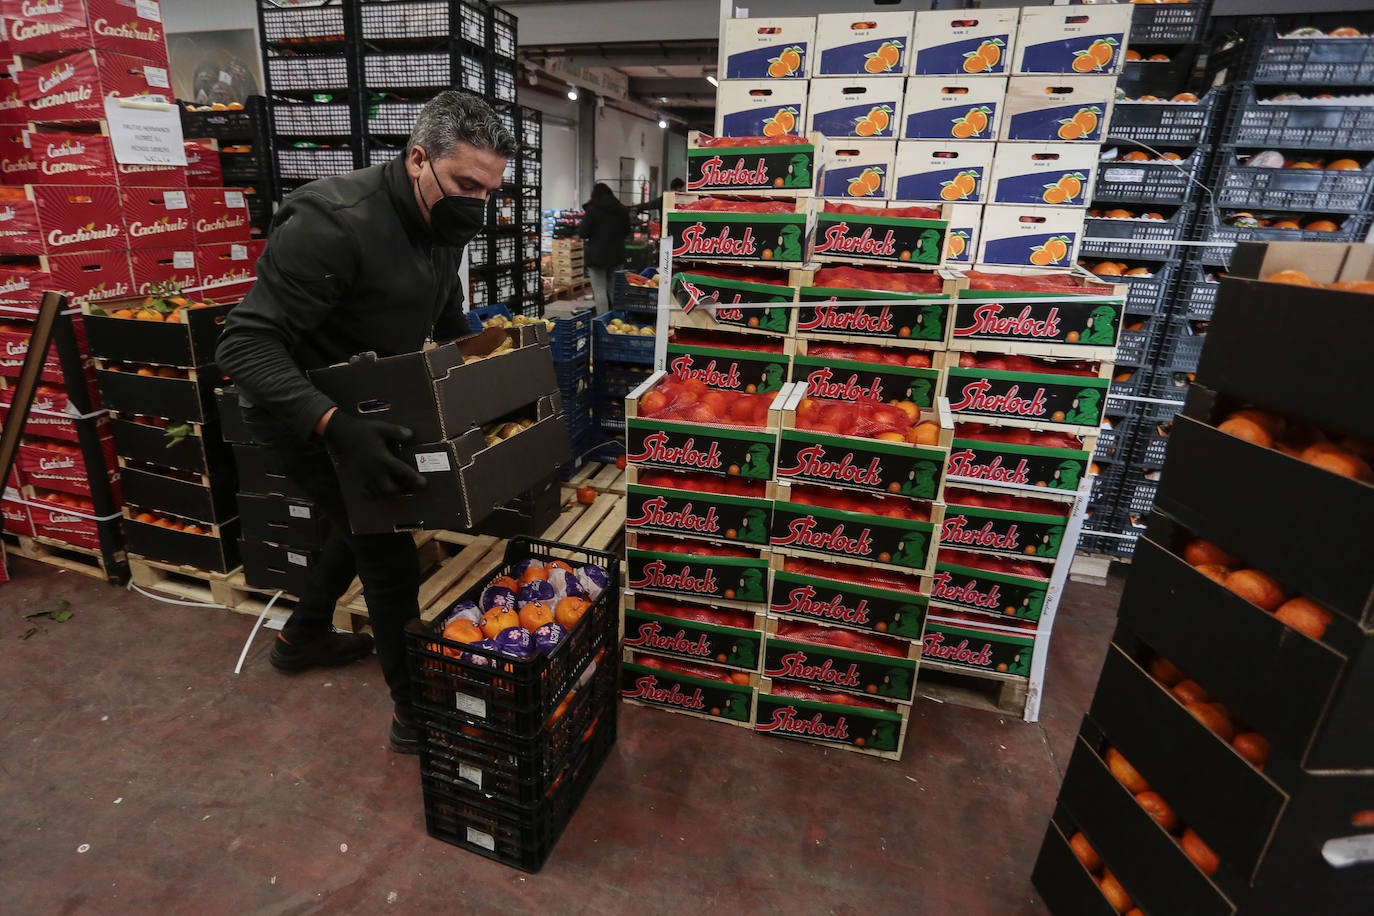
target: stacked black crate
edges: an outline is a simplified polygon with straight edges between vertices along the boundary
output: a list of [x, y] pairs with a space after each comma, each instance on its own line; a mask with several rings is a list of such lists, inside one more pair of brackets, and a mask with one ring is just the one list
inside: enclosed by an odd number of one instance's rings
[[1186, 240], [1193, 225], [1195, 192], [1209, 152], [1220, 92], [1193, 93], [1190, 87], [1210, 4], [1139, 5], [1133, 12], [1131, 42], [1104, 143], [1104, 155], [1085, 232], [1079, 263], [1104, 278], [1129, 284], [1125, 322], [1118, 346], [1117, 371], [1106, 407], [1106, 423], [1094, 457], [1099, 469], [1080, 550], [1089, 553], [1129, 559], [1141, 529], [1139, 521], [1147, 511], [1159, 464], [1144, 459], [1144, 445], [1178, 410], [1177, 404], [1165, 403], [1167, 384], [1160, 380], [1156, 360], [1157, 349], [1169, 326], [1172, 291], [1185, 262]]
[[351, 35], [352, 3], [334, 0], [313, 7], [283, 6], [269, 0], [258, 0], [259, 27], [266, 69], [265, 80], [273, 142], [274, 193], [279, 197], [312, 180], [344, 173], [363, 166], [362, 135], [358, 121], [358, 48]]
[[[213, 163], [207, 162], [201, 167], [189, 162], [192, 151], [191, 142], [188, 138], [188, 184], [192, 187], [229, 187], [243, 190], [250, 214], [250, 227], [254, 238], [265, 238], [273, 213], [273, 202], [280, 196], [274, 188], [273, 147], [266, 97], [253, 95], [240, 110], [214, 110], [208, 106], [187, 106], [181, 111], [184, 137], [213, 141], [212, 145], [195, 151], [215, 158]], [[322, 135], [330, 132], [313, 130], [306, 132], [291, 111], [278, 110], [278, 130], [285, 136]], [[344, 127], [333, 135], [348, 136], [349, 122], [345, 118]]]
[[[520, 222], [518, 231], [520, 266], [518, 282], [520, 313], [530, 317], [542, 316], [544, 303], [540, 256], [542, 161], [542, 113], [535, 109], [520, 105], [515, 111], [518, 116], [517, 125], [521, 148], [519, 159]], [[512, 302], [511, 312], [518, 311]]]

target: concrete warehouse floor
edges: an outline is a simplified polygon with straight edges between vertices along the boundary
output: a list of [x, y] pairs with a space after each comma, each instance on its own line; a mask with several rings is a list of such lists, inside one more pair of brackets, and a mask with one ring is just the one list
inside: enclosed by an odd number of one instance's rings
[[[0, 863], [7, 913], [571, 913], [789, 913], [1017, 914], [1045, 912], [1028, 880], [1074, 737], [1105, 654], [1121, 586], [1070, 585], [1055, 630], [1040, 724], [918, 699], [900, 764], [753, 734], [747, 730], [623, 705], [618, 744], [541, 873], [530, 876], [431, 839], [425, 834], [417, 758], [393, 755], [384, 748], [389, 705], [375, 658], [344, 669], [285, 677], [267, 665], [270, 631], [259, 633], [241, 675], [231, 673], [253, 619], [231, 612], [181, 608], [20, 559], [11, 559], [13, 582], [0, 586], [0, 702], [5, 730], [0, 755]], [[62, 624], [22, 617], [68, 599], [76, 615]]]

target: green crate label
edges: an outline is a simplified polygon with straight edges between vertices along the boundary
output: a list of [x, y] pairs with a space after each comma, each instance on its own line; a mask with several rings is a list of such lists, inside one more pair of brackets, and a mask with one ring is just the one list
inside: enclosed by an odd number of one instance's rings
[[627, 552], [628, 572], [627, 588], [762, 604], [767, 598], [767, 565], [765, 560], [631, 550]]
[[808, 191], [812, 188], [815, 168], [813, 144], [786, 146], [756, 147], [717, 147], [688, 150], [687, 190], [693, 192], [749, 191], [794, 189]]
[[627, 609], [625, 613], [624, 646], [749, 670], [757, 669], [763, 636], [758, 632], [677, 619], [669, 616]]
[[[942, 297], [923, 302], [918, 295], [838, 288], [803, 287], [800, 292], [796, 329], [799, 334], [826, 334], [869, 337], [880, 340], [944, 341], [950, 301]], [[856, 304], [845, 303], [845, 299], [862, 301]]]
[[620, 682], [620, 695], [627, 699], [746, 723], [750, 720], [753, 691], [751, 687], [718, 682], [705, 678], [699, 678], [661, 669], [622, 662]]
[[714, 321], [720, 325], [786, 334], [789, 327], [790, 316], [788, 307], [746, 308], [735, 307], [742, 303], [754, 305], [761, 303], [791, 303], [794, 291], [789, 287], [729, 280], [694, 274], [677, 274], [673, 281], [673, 295], [685, 312], [700, 305], [715, 304]]
[[674, 240], [673, 258], [701, 258], [723, 261], [770, 263], [798, 263], [803, 261], [807, 218], [805, 214], [725, 213], [706, 211], [675, 211], [666, 215], [667, 230]]
[[[915, 660], [878, 655], [809, 643], [769, 637], [764, 644], [764, 676], [782, 678], [818, 687], [905, 701], [912, 699], [915, 685], [916, 665]], [[835, 637], [843, 639], [844, 631], [836, 630]]]
[[947, 227], [946, 221], [831, 213], [817, 213], [817, 232], [813, 254], [852, 260], [866, 260], [935, 267], [940, 263]]
[[937, 562], [931, 589], [931, 600], [961, 608], [1032, 621], [1040, 618], [1049, 582]]
[[1041, 487], [1069, 491], [1076, 490], [1087, 471], [1090, 455], [1087, 451], [1042, 448], [997, 442], [955, 439], [952, 444], [948, 469], [949, 476], [1001, 483]]
[[871, 440], [827, 436], [804, 431], [784, 430], [779, 444], [777, 477], [781, 480], [816, 483], [887, 495], [895, 494], [934, 501], [939, 491], [946, 452], [940, 449]]
[[1046, 558], [1052, 558], [1058, 555], [1065, 527], [1065, 518], [1055, 516], [952, 505], [946, 507], [940, 545], [983, 552]]
[[679, 379], [698, 379], [709, 387], [725, 391], [764, 394], [777, 392], [787, 380], [789, 357], [785, 354], [758, 353], [751, 351], [682, 346], [669, 344], [667, 348], [668, 370]]
[[1075, 426], [1100, 426], [1109, 380], [1100, 378], [951, 367], [948, 371], [947, 394], [952, 412], [969, 415], [1042, 421]]
[[627, 487], [626, 528], [766, 546], [769, 538], [772, 504], [769, 500], [632, 485]]
[[808, 740], [846, 744], [871, 750], [894, 752], [899, 748], [901, 733], [901, 715], [892, 711], [821, 702], [759, 693], [757, 700], [758, 712], [754, 731]]
[[[831, 400], [854, 401], [866, 400], [887, 401], [910, 401], [923, 409], [934, 405], [940, 373], [935, 369], [896, 366], [820, 357], [798, 355], [794, 358], [790, 381], [806, 381], [808, 396]], [[914, 355], [925, 355], [920, 351], [909, 351]]]
[[934, 621], [928, 621], [923, 639], [922, 659], [971, 668], [1015, 675], [1029, 676], [1034, 638], [957, 627]]
[[954, 338], [975, 341], [1001, 341], [1066, 344], [1088, 347], [1115, 347], [1124, 307], [1124, 302], [1094, 300], [1088, 297], [1070, 295], [1057, 302], [1017, 303], [1014, 298], [1007, 302], [962, 297], [956, 301], [953, 334]]
[[771, 545], [780, 548], [795, 548], [848, 559], [858, 559], [918, 569], [926, 567], [934, 538], [932, 523], [866, 515], [787, 502], [775, 501]]
[[766, 481], [772, 477], [776, 442], [771, 434], [678, 424], [661, 421], [630, 419], [627, 423], [627, 459], [629, 463], [660, 468], [706, 472]]
[[869, 588], [855, 584], [775, 570], [770, 595], [770, 612], [815, 620], [822, 623], [833, 624], [906, 638], [920, 638], [929, 601], [926, 596]]

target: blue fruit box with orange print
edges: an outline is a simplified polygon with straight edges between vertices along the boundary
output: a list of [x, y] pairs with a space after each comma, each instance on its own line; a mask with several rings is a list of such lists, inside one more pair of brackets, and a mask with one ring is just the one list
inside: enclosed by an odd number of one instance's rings
[[822, 182], [827, 154], [824, 138], [818, 132], [803, 138], [790, 133], [768, 138], [766, 146], [756, 139], [731, 142], [740, 138], [713, 138], [692, 130], [688, 137], [686, 191], [697, 193], [746, 193], [752, 196], [802, 197], [811, 195]]
[[866, 12], [862, 13], [824, 13], [817, 16], [815, 55], [811, 77], [904, 75], [907, 64], [907, 49], [911, 42], [913, 23], [913, 12]]
[[1037, 7], [1022, 10], [1012, 73], [1017, 74], [1101, 74], [1114, 76], [1122, 70], [1134, 6], [1125, 3], [1069, 7]]
[[935, 10], [916, 13], [909, 74], [914, 76], [931, 75], [1006, 75], [1010, 70], [1018, 28], [1018, 11], [1014, 9], [981, 9], [975, 10]]
[[928, 76], [908, 78], [903, 111], [899, 126], [899, 138], [910, 140], [964, 140], [995, 141], [998, 137], [1007, 83], [1005, 78]]
[[891, 140], [859, 140], [837, 139], [828, 141], [822, 160], [822, 168], [818, 183], [818, 195], [825, 197], [882, 200], [890, 197], [890, 177], [895, 164], [896, 142]]
[[715, 135], [719, 137], [775, 137], [799, 133], [806, 125], [808, 86], [805, 80], [766, 80], [721, 80], [716, 100]]
[[816, 21], [814, 17], [730, 19], [725, 22], [722, 43], [725, 79], [763, 80], [805, 80], [810, 74], [812, 53], [816, 34]]
[[807, 103], [808, 129], [832, 138], [877, 139], [895, 139], [905, 91], [905, 81], [900, 75], [842, 79], [820, 79], [811, 83]]
[[1073, 207], [1085, 207], [1093, 195], [1098, 163], [1098, 150], [1096, 146], [1068, 143], [1000, 143], [993, 164], [988, 195], [989, 203]]
[[975, 263], [992, 265], [1049, 268], [1067, 270], [1076, 263], [1083, 234], [1085, 211], [1078, 208], [989, 204], [985, 208]]
[[821, 202], [815, 215], [816, 223], [811, 259], [816, 262], [829, 262], [934, 268], [944, 263], [948, 245], [948, 221], [941, 205], [927, 206], [872, 202], [859, 203], [827, 200]]
[[1015, 76], [1009, 79], [1003, 108], [1000, 140], [1007, 141], [1102, 143], [1110, 120], [1116, 88], [1116, 78], [1099, 76]]
[[986, 192], [994, 156], [994, 144], [966, 141], [923, 141], [903, 140], [898, 142], [898, 149], [892, 194], [892, 200], [940, 203], [981, 203], [986, 201]]

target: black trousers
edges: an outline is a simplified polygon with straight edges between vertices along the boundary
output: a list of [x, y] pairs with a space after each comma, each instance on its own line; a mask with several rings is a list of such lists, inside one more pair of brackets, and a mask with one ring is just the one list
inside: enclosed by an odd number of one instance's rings
[[394, 702], [407, 706], [410, 702], [410, 686], [403, 629], [409, 621], [418, 617], [419, 558], [412, 534], [402, 533], [360, 535], [352, 533], [338, 477], [321, 438], [303, 441], [291, 430], [259, 408], [244, 408], [245, 421], [258, 441], [274, 450], [284, 464], [288, 477], [308, 495], [327, 524], [327, 534], [299, 603], [282, 630], [288, 641], [331, 631], [335, 606], [356, 575], [361, 581], [382, 671]]

